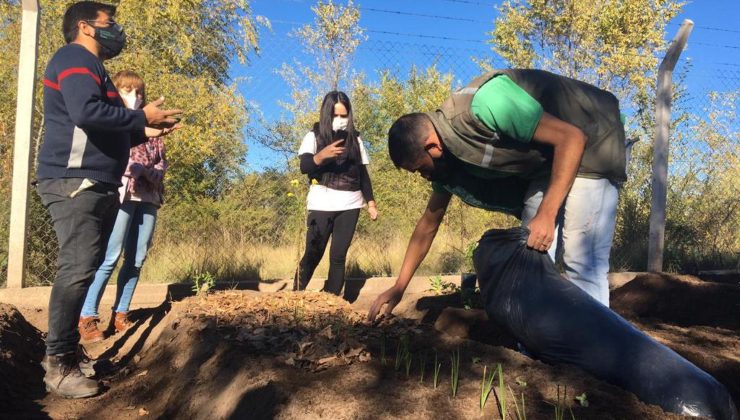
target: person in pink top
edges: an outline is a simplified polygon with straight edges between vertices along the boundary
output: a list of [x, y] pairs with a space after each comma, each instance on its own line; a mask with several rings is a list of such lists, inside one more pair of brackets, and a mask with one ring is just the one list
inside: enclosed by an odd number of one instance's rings
[[[177, 125], [171, 128], [157, 130], [148, 128], [148, 141], [130, 149], [129, 163], [123, 176], [120, 192], [121, 205], [107, 247], [104, 261], [98, 269], [88, 292], [82, 309], [78, 326], [82, 340], [89, 342], [101, 341], [105, 335], [96, 326], [99, 321], [98, 307], [106, 285], [123, 250], [124, 260], [118, 275], [116, 298], [109, 328], [119, 333], [132, 325], [127, 315], [133, 294], [152, 239], [156, 221], [158, 208], [163, 204], [163, 179], [168, 166], [166, 158], [163, 137], [180, 127]], [[120, 71], [112, 79], [127, 107], [138, 110], [145, 101], [145, 84], [140, 76], [130, 71]]]

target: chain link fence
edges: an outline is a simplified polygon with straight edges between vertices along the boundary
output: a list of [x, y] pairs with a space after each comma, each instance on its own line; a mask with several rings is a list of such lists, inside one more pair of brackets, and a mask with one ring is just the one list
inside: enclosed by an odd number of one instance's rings
[[[305, 236], [305, 197], [309, 186], [298, 170], [295, 153], [300, 138], [295, 138], [293, 153], [269, 147], [258, 139], [271, 136], [302, 136], [309, 127], [286, 127], [278, 122], [286, 114], [277, 101], [290, 101], [290, 88], [275, 72], [283, 65], [306, 59], [298, 41], [268, 35], [261, 40], [262, 55], [252, 60], [245, 75], [237, 75], [236, 82], [252, 108], [252, 118], [244, 139], [249, 148], [245, 175], [220, 197], [184, 200], [173, 197], [161, 208], [153, 245], [142, 275], [143, 281], [160, 282], [185, 281], [202, 275], [224, 280], [260, 279], [264, 281], [292, 278], [303, 251]], [[740, 197], [737, 180], [740, 175], [740, 129], [736, 116], [740, 83], [738, 67], [720, 66], [710, 72], [692, 77], [689, 89], [680, 94], [674, 106], [675, 126], [672, 131], [665, 270], [685, 272], [740, 268]], [[372, 223], [363, 212], [347, 261], [349, 277], [388, 276], [397, 274], [414, 224], [426, 204], [430, 188], [415, 177], [380, 164], [384, 159], [383, 139], [363, 136], [371, 151], [371, 176], [393, 178], [393, 182], [376, 184], [376, 197], [380, 210], [380, 220]], [[483, 43], [461, 48], [449, 46], [389, 41], [366, 41], [360, 45], [351, 67], [370, 84], [377, 83], [383, 72], [404, 81], [413, 65], [421, 71], [433, 65], [440, 73], [450, 75], [452, 88], [460, 87], [482, 71], [475, 60], [492, 56]], [[612, 258], [612, 270], [640, 271], [646, 268], [650, 187], [651, 138], [643, 138], [633, 147], [629, 181], [623, 186]], [[454, 199], [435, 244], [419, 274], [445, 274], [471, 270], [468, 259], [471, 245], [486, 228], [517, 225], [516, 219], [472, 209]], [[54, 281], [57, 243], [48, 215], [33, 192], [29, 228], [28, 285], [45, 285]], [[0, 177], [0, 241], [0, 286], [6, 279], [10, 176]], [[328, 261], [326, 256], [314, 276], [326, 276]], [[256, 108], [272, 124], [268, 128], [258, 123]], [[682, 59], [675, 74], [694, 75], [689, 67], [681, 71]], [[5, 175], [11, 167], [7, 152], [2, 163]], [[382, 132], [366, 134], [381, 137]]]

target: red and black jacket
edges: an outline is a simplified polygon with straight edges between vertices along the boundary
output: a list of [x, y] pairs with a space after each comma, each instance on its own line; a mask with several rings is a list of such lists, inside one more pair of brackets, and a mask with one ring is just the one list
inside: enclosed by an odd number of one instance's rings
[[79, 44], [68, 44], [57, 51], [47, 66], [44, 78], [44, 135], [38, 158], [39, 163], [37, 175], [39, 179], [68, 178], [88, 178], [102, 182], [119, 185], [127, 163], [131, 146], [147, 141], [144, 135], [146, 120], [143, 110], [128, 110], [119, 96], [102, 63], [97, 57]]

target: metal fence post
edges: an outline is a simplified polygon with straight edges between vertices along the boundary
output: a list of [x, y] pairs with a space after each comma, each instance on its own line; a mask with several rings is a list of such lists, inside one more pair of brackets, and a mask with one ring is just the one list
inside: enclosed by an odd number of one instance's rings
[[39, 15], [39, 0], [22, 0], [22, 27], [19, 58], [17, 102], [15, 126], [15, 135], [13, 164], [11, 213], [9, 235], [7, 288], [20, 288], [24, 287], [26, 252], [26, 235], [27, 231], [29, 183], [30, 178], [33, 113], [38, 43]]
[[656, 122], [652, 169], [652, 196], [650, 216], [648, 254], [648, 263], [647, 270], [651, 272], [659, 272], [663, 270], [664, 235], [665, 231], [669, 144], [669, 135], [671, 119], [672, 79], [673, 70], [680, 55], [683, 50], [694, 24], [691, 20], [685, 19], [673, 40], [659, 68], [656, 90], [656, 109], [655, 114]]

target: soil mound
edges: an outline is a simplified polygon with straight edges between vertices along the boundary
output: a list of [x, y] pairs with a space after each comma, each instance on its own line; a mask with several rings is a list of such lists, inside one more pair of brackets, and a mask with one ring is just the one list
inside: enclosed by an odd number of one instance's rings
[[40, 332], [25, 320], [21, 314], [14, 306], [0, 303], [0, 379], [0, 413], [15, 414], [32, 411], [35, 405], [33, 401], [44, 395], [43, 378], [44, 372], [40, 365], [44, 352], [44, 343]]
[[685, 327], [700, 325], [740, 330], [740, 285], [706, 282], [691, 276], [674, 276], [666, 274], [645, 274], [639, 276], [624, 286], [612, 292], [610, 305], [615, 311], [628, 318], [652, 319]]
[[[328, 294], [282, 292], [267, 294], [230, 291], [188, 299], [175, 305], [162, 321], [163, 329], [155, 343], [110, 381], [111, 389], [76, 415], [83, 418], [135, 418], [146, 415], [156, 418], [325, 418], [340, 419], [371, 418], [456, 419], [501, 418], [502, 404], [509, 418], [515, 418], [514, 397], [528, 418], [552, 418], [556, 406], [580, 419], [615, 419], [620, 418], [667, 419], [678, 418], [641, 403], [633, 395], [598, 381], [573, 367], [544, 365], [507, 348], [451, 337], [435, 331], [431, 325], [397, 317], [386, 318], [376, 325], [364, 324], [365, 313], [356, 312], [343, 300]], [[481, 380], [485, 368], [488, 374], [500, 364], [502, 368], [493, 385], [503, 376], [504, 387], [494, 389], [481, 410]], [[457, 358], [459, 379], [456, 397], [452, 396], [454, 354]]]
[[737, 407], [740, 407], [740, 285], [705, 282], [695, 277], [684, 275], [646, 274], [637, 277], [626, 285], [612, 292], [611, 307], [644, 331], [713, 376], [727, 387]]

